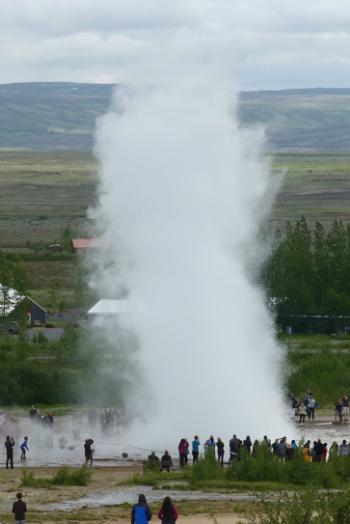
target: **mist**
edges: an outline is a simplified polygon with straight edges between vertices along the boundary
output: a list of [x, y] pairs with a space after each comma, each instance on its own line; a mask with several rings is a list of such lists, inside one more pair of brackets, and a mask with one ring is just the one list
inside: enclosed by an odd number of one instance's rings
[[95, 153], [99, 163], [99, 203], [93, 213], [98, 227], [108, 249], [98, 255], [92, 284], [103, 298], [127, 296], [131, 313], [126, 318], [106, 321], [116, 340], [121, 329], [129, 332], [137, 339], [138, 351], [132, 353], [133, 368], [128, 367], [127, 406], [135, 418], [128, 441], [161, 448], [174, 448], [180, 438], [199, 434], [203, 440], [212, 434], [227, 438], [233, 434], [278, 437], [291, 432], [281, 384], [284, 350], [275, 341], [273, 320], [266, 308], [264, 292], [257, 283], [257, 272], [263, 260], [264, 246], [259, 242], [261, 227], [266, 221], [278, 186], [271, 174], [270, 161], [264, 154], [263, 130], [241, 129], [236, 116], [237, 95], [226, 80], [201, 74], [165, 87], [141, 89], [117, 88], [110, 111], [97, 124]]

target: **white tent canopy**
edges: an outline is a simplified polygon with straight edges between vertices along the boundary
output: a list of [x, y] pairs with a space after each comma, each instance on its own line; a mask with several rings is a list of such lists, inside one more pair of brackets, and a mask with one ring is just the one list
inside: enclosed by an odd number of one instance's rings
[[129, 305], [127, 300], [123, 299], [101, 299], [88, 311], [88, 315], [112, 315], [129, 314]]

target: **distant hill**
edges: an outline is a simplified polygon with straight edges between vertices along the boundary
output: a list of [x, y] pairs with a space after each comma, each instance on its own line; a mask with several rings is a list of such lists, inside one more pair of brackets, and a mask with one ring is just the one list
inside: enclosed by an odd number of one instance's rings
[[240, 116], [243, 124], [253, 124], [260, 123], [266, 126], [268, 143], [272, 150], [348, 150], [350, 146], [350, 89], [303, 89], [299, 90], [271, 91], [260, 91], [241, 94]]
[[[107, 111], [110, 103], [113, 86], [109, 84], [41, 83], [0, 84], [0, 147], [16, 147], [43, 150], [59, 149], [88, 150], [92, 149], [95, 118]], [[263, 124], [266, 128], [268, 146], [273, 150], [348, 150], [350, 143], [350, 89], [303, 89], [297, 90], [244, 92], [240, 96], [239, 114], [242, 125]]]

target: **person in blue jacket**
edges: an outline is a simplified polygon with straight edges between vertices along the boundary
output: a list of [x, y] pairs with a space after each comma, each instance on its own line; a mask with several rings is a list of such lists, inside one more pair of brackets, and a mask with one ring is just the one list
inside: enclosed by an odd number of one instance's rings
[[29, 437], [25, 436], [23, 441], [21, 445], [20, 444], [21, 454], [21, 461], [27, 460], [26, 459], [26, 451], [29, 451], [28, 442], [28, 438]]
[[138, 497], [138, 503], [133, 506], [131, 514], [131, 524], [148, 524], [152, 517], [152, 514], [150, 508], [146, 502], [146, 498], [144, 494], [140, 494]]

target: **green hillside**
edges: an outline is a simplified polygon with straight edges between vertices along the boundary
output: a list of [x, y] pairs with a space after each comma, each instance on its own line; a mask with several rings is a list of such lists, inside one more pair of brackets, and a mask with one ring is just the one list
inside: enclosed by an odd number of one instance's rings
[[9, 84], [0, 86], [0, 146], [8, 148], [29, 148], [39, 150], [57, 150], [61, 149], [82, 150], [91, 150], [93, 143], [93, 135], [95, 124], [95, 119], [107, 110], [110, 102], [112, 89], [112, 85], [102, 85], [62, 83], [22, 83], [20, 84]]
[[241, 122], [245, 124], [254, 124], [258, 123], [266, 126], [268, 143], [272, 150], [348, 150], [350, 142], [350, 89], [310, 89], [306, 90], [272, 91], [249, 93], [242, 93], [240, 111]]
[[[0, 148], [30, 148], [38, 150], [57, 150], [62, 149], [91, 151], [96, 118], [109, 108], [113, 86], [106, 84], [41, 83], [0, 84]], [[242, 124], [247, 125], [257, 124], [266, 127], [267, 142], [271, 150], [347, 150], [350, 142], [350, 89], [308, 89], [304, 90], [241, 92], [239, 113]]]

